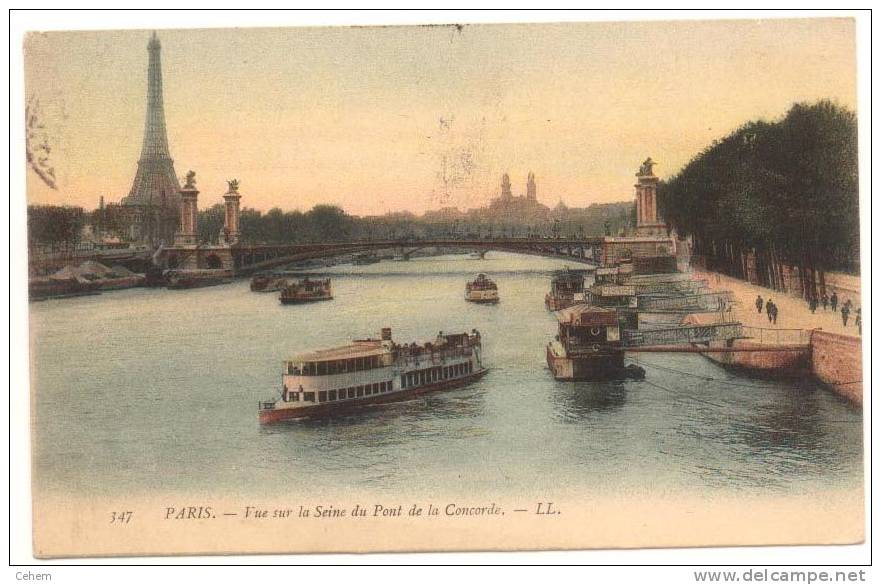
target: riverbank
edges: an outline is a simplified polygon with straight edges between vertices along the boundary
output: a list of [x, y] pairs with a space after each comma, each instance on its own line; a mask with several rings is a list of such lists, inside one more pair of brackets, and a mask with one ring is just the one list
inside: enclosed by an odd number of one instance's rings
[[[712, 291], [730, 290], [736, 300], [731, 316], [746, 326], [783, 332], [787, 330], [804, 330], [810, 346], [810, 371], [818, 379], [838, 394], [859, 405], [863, 403], [862, 362], [862, 341], [858, 329], [853, 323], [855, 315], [851, 313], [847, 327], [843, 324], [840, 311], [834, 312], [829, 308], [824, 311], [821, 306], [812, 314], [805, 300], [716, 273], [695, 270], [695, 277], [706, 279]], [[755, 301], [760, 294], [765, 302], [771, 298], [779, 310], [776, 324], [770, 323], [764, 310], [760, 313], [756, 310]], [[761, 343], [773, 343], [778, 342], [772, 333], [757, 341]], [[855, 308], [860, 306], [860, 299], [857, 295], [852, 300]], [[848, 298], [842, 294], [840, 300], [840, 305]], [[757, 359], [766, 359], [758, 355]], [[788, 332], [784, 337], [791, 337]]]
[[[738, 301], [733, 310], [733, 316], [745, 325], [753, 327], [785, 329], [816, 329], [847, 336], [859, 337], [858, 328], [854, 325], [855, 311], [860, 305], [860, 296], [840, 296], [838, 312], [833, 312], [830, 307], [824, 311], [821, 304], [813, 315], [806, 301], [775, 290], [755, 285], [714, 272], [694, 271], [696, 277], [706, 279], [712, 291], [730, 290]], [[755, 301], [760, 294], [766, 303], [770, 298], [778, 308], [777, 324], [769, 323], [765, 309], [760, 313], [756, 310]], [[840, 307], [848, 298], [852, 300], [853, 306], [847, 326], [842, 325]]]

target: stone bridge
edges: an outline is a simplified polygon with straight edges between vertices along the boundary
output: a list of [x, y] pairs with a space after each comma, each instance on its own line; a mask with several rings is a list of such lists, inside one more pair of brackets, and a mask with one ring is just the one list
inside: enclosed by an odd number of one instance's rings
[[78, 264], [86, 260], [95, 260], [105, 263], [121, 263], [141, 273], [151, 264], [163, 269], [231, 269], [240, 275], [248, 275], [256, 272], [303, 261], [388, 250], [406, 258], [418, 250], [432, 247], [461, 249], [476, 252], [482, 255], [491, 250], [561, 259], [598, 266], [614, 263], [623, 257], [669, 255], [674, 245], [669, 237], [656, 236], [640, 237], [618, 237], [601, 236], [576, 238], [451, 238], [349, 241], [303, 244], [251, 244], [213, 245], [209, 244], [161, 247], [155, 250], [137, 249], [125, 249], [102, 252], [94, 251], [81, 251], [74, 254], [31, 256], [29, 260], [32, 274], [70, 264]]
[[[234, 269], [239, 274], [247, 274], [297, 262], [385, 250], [392, 250], [405, 258], [417, 250], [432, 247], [465, 249], [483, 254], [491, 250], [565, 259], [588, 264], [596, 265], [602, 262], [604, 238], [546, 239], [521, 238], [471, 239], [442, 239], [396, 240], [380, 240], [288, 245], [235, 245], [230, 250]], [[169, 255], [174, 250], [168, 250]]]

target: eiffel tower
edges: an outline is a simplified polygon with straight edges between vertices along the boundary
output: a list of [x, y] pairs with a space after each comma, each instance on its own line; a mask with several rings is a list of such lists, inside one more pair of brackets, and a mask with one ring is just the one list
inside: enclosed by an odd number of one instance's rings
[[180, 184], [174, 169], [168, 146], [163, 100], [160, 41], [154, 31], [147, 48], [149, 56], [147, 106], [144, 137], [136, 174], [129, 195], [121, 200], [121, 204], [132, 209], [134, 218], [132, 235], [134, 239], [153, 245], [171, 242], [177, 225], [180, 205]]

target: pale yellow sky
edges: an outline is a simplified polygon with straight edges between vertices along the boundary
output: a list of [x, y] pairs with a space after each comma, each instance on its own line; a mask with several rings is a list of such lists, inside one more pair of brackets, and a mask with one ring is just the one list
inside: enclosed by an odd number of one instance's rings
[[[829, 99], [856, 110], [855, 28], [850, 19], [507, 25], [472, 25], [463, 27], [412, 27], [160, 30], [169, 143], [178, 176], [196, 170], [202, 208], [221, 201], [228, 177], [240, 179], [243, 206], [307, 210], [317, 203], [335, 203], [358, 215], [400, 210], [420, 212], [447, 204], [473, 208], [497, 194], [500, 173], [510, 172], [515, 194], [524, 193], [527, 171], [536, 173], [539, 200], [552, 206], [561, 198], [571, 206], [630, 199], [635, 170], [648, 155], [655, 159], [660, 176], [672, 175], [705, 146], [750, 119], [779, 119], [794, 101]], [[32, 33], [25, 42], [26, 92], [39, 98], [51, 138], [59, 191], [52, 191], [28, 174], [29, 202], [96, 206], [100, 195], [113, 202], [128, 194], [140, 152], [146, 104], [147, 31]]]

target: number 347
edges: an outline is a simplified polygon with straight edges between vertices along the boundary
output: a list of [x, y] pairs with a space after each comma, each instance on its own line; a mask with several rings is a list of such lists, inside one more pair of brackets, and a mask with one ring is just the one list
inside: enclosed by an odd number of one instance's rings
[[129, 523], [132, 517], [133, 513], [132, 511], [126, 511], [122, 512], [112, 512], [111, 517], [110, 524], [125, 524]]

